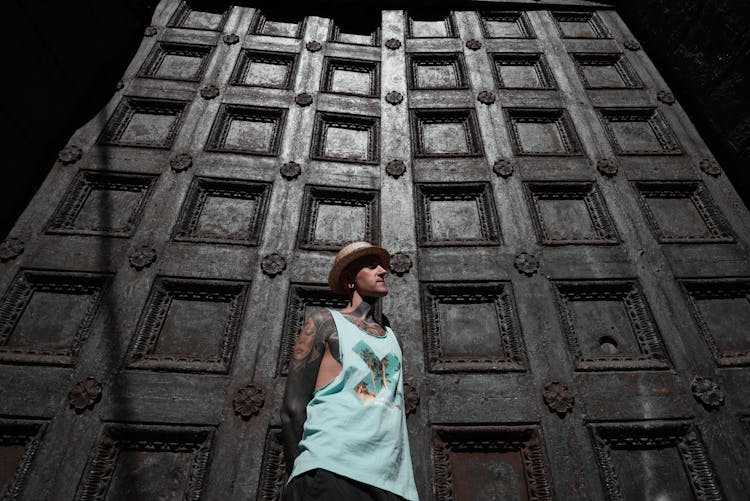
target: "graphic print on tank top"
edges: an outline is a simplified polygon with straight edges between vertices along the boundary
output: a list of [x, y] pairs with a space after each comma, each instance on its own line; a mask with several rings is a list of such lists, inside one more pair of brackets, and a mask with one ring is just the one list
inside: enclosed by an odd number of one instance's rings
[[361, 340], [352, 348], [365, 363], [369, 367], [370, 374], [362, 380], [355, 386], [354, 391], [365, 404], [370, 404], [377, 396], [382, 391], [396, 391], [396, 397], [393, 404], [396, 409], [401, 410], [402, 397], [401, 394], [395, 386], [397, 383], [395, 375], [400, 370], [401, 366], [397, 357], [391, 353], [389, 353], [381, 359], [374, 352], [365, 341]]

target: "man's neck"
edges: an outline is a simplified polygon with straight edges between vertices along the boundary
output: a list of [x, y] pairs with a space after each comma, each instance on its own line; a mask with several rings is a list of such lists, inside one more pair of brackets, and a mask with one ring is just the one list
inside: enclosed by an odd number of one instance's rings
[[364, 297], [361, 296], [355, 291], [347, 306], [343, 311], [349, 315], [360, 319], [366, 322], [375, 322], [373, 315], [374, 311], [374, 307], [378, 300], [378, 298]]

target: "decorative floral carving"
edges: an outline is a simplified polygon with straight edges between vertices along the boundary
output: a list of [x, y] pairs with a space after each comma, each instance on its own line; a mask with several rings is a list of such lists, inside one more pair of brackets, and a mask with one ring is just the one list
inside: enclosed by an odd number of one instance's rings
[[477, 97], [478, 101], [479, 101], [484, 104], [489, 105], [494, 103], [495, 101], [495, 95], [493, 92], [484, 90], [480, 92]]
[[0, 261], [5, 262], [11, 260], [15, 258], [24, 252], [24, 243], [22, 240], [15, 238], [8, 238], [0, 244]]
[[392, 177], [397, 178], [404, 174], [406, 170], [406, 165], [403, 161], [399, 160], [392, 160], [386, 164], [386, 173]]
[[313, 101], [313, 97], [308, 93], [301, 93], [295, 96], [295, 103], [300, 106], [303, 107], [309, 106]]
[[188, 169], [192, 166], [192, 159], [191, 155], [185, 153], [181, 153], [172, 157], [169, 162], [171, 169], [176, 172], [180, 172], [184, 171]]
[[566, 385], [556, 381], [554, 381], [545, 385], [543, 395], [544, 403], [553, 411], [562, 417], [568, 412], [572, 410], [574, 402], [574, 396]]
[[230, 45], [232, 45], [238, 43], [240, 39], [238, 35], [234, 33], [230, 33], [223, 36], [222, 38], [225, 44]]
[[477, 50], [481, 48], [482, 46], [481, 42], [475, 39], [471, 39], [466, 42], [466, 47], [472, 50]]
[[58, 160], [64, 165], [66, 165], [74, 163], [81, 159], [82, 155], [82, 150], [80, 147], [73, 145], [64, 147], [58, 154]]
[[265, 401], [265, 395], [263, 390], [253, 384], [250, 384], [238, 390], [233, 400], [233, 407], [236, 414], [240, 415], [244, 419], [248, 419], [257, 414], [264, 405]]
[[210, 84], [205, 86], [201, 89], [200, 94], [204, 99], [209, 100], [214, 98], [219, 95], [219, 88], [212, 84]]
[[147, 245], [142, 245], [135, 249], [129, 257], [130, 265], [135, 269], [140, 271], [144, 268], [148, 267], [156, 261], [157, 254], [155, 249]]
[[672, 105], [675, 101], [675, 99], [672, 93], [667, 91], [657, 91], [657, 99], [662, 102], [668, 105]]
[[158, 31], [156, 27], [152, 26], [148, 26], [144, 31], [144, 36], [147, 37], [151, 37], [156, 35]]
[[401, 41], [395, 38], [389, 38], [385, 43], [385, 45], [388, 49], [395, 50], [399, 49], [401, 46]]
[[714, 160], [708, 158], [704, 158], [699, 162], [699, 166], [703, 172], [707, 174], [715, 177], [721, 175], [721, 169], [717, 162], [713, 161]]
[[311, 52], [316, 52], [320, 50], [321, 50], [322, 46], [319, 42], [315, 40], [312, 40], [306, 43], [306, 49]]
[[401, 252], [397, 252], [392, 254], [390, 258], [390, 270], [396, 274], [396, 275], [401, 276], [408, 272], [412, 266], [412, 261], [408, 254]]
[[623, 45], [625, 48], [631, 51], [635, 51], [639, 50], [641, 46], [640, 45], [637, 41], [631, 39], [624, 42]]
[[286, 259], [281, 255], [277, 253], [274, 253], [267, 255], [262, 259], [261, 266], [262, 271], [267, 275], [271, 277], [281, 274], [286, 267]]
[[119, 80], [116, 85], [116, 90], [118, 91], [123, 89], [125, 85], [123, 81], [121, 80]]
[[512, 161], [508, 159], [498, 159], [493, 165], [493, 172], [497, 175], [506, 178], [512, 175], [514, 171], [514, 166]]
[[516, 256], [514, 261], [514, 265], [518, 271], [528, 276], [532, 276], [538, 271], [539, 267], [539, 263], [536, 257], [528, 253], [522, 252]]
[[618, 166], [616, 160], [611, 158], [603, 158], [598, 160], [596, 166], [598, 171], [603, 174], [609, 176], [614, 176], [618, 170]]
[[75, 409], [77, 413], [81, 413], [86, 409], [92, 409], [97, 402], [101, 399], [102, 391], [102, 386], [97, 380], [92, 377], [87, 377], [86, 379], [76, 383], [69, 393], [68, 396], [70, 406]]
[[284, 164], [280, 167], [280, 172], [282, 176], [286, 179], [290, 180], [298, 177], [301, 173], [301, 167], [297, 162], [291, 161]]
[[403, 100], [403, 96], [400, 92], [396, 91], [390, 91], [386, 96], [386, 100], [389, 104], [393, 105], [397, 105], [401, 103]]
[[717, 383], [710, 379], [699, 376], [695, 376], [691, 384], [691, 389], [695, 398], [708, 408], [719, 408], [724, 402], [724, 394]]
[[420, 402], [420, 398], [416, 388], [412, 385], [408, 383], [404, 383], [403, 388], [404, 393], [403, 396], [404, 397], [405, 413], [408, 415], [413, 414], [416, 410]]

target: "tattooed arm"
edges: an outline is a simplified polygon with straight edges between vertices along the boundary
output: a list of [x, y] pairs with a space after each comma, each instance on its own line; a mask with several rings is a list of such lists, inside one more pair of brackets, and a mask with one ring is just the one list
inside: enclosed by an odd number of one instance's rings
[[291, 473], [294, 461], [299, 453], [298, 445], [303, 435], [303, 426], [306, 419], [306, 407], [311, 399], [315, 388], [319, 370], [326, 350], [326, 344], [334, 360], [340, 360], [338, 339], [335, 324], [329, 310], [318, 310], [308, 317], [300, 332], [290, 360], [286, 388], [281, 410], [282, 438], [287, 472]]

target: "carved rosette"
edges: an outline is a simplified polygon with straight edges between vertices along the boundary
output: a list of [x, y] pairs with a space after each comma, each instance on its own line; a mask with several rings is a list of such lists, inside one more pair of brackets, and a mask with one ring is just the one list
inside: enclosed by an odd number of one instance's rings
[[102, 393], [102, 386], [94, 377], [87, 377], [86, 379], [78, 382], [74, 386], [69, 392], [68, 397], [70, 407], [75, 409], [76, 413], [81, 413], [86, 409], [92, 409], [97, 402], [100, 401]]
[[286, 267], [286, 259], [281, 255], [277, 253], [272, 253], [264, 257], [261, 262], [261, 268], [263, 272], [271, 278], [282, 273]]
[[22, 240], [15, 238], [8, 238], [0, 244], [0, 261], [5, 262], [14, 259], [24, 252], [24, 243]]
[[311, 52], [316, 52], [320, 50], [321, 50], [322, 46], [319, 42], [315, 40], [311, 40], [306, 43], [306, 49]]
[[691, 389], [695, 398], [707, 408], [718, 408], [724, 404], [724, 394], [719, 385], [711, 379], [699, 376], [695, 376], [691, 384]]
[[119, 80], [116, 85], [116, 90], [118, 91], [123, 89], [125, 85], [123, 81], [121, 80]]
[[82, 158], [82, 150], [80, 147], [73, 145], [64, 147], [58, 154], [58, 161], [64, 165], [68, 165], [76, 162]]
[[397, 252], [392, 254], [390, 258], [390, 270], [398, 276], [402, 276], [410, 270], [412, 266], [412, 261], [409, 255], [405, 253], [401, 252]]
[[641, 48], [640, 44], [636, 41], [631, 39], [624, 42], [623, 45], [625, 48], [631, 51], [636, 51], [640, 49]]
[[239, 415], [246, 420], [259, 413], [260, 409], [264, 406], [265, 400], [264, 390], [252, 384], [250, 384], [238, 390], [233, 400], [233, 406], [235, 414]]
[[396, 50], [400, 48], [401, 46], [401, 41], [395, 38], [390, 38], [385, 42], [385, 46], [389, 49], [392, 50]]
[[403, 397], [404, 397], [405, 412], [407, 416], [414, 413], [419, 405], [420, 399], [419, 395], [416, 388], [412, 385], [408, 383], [404, 383], [403, 388], [404, 393]]
[[309, 106], [313, 101], [313, 97], [308, 93], [301, 93], [295, 96], [295, 103], [300, 106], [303, 107]]
[[472, 50], [477, 50], [481, 48], [482, 46], [481, 42], [475, 39], [471, 39], [466, 42], [466, 47]]
[[152, 26], [148, 26], [144, 31], [144, 36], [147, 37], [152, 37], [156, 35], [158, 31], [156, 27]]
[[228, 45], [233, 45], [239, 42], [240, 39], [238, 35], [234, 33], [229, 33], [231, 34], [225, 34], [222, 38], [223, 42]]
[[539, 263], [536, 257], [528, 253], [522, 252], [515, 257], [514, 264], [515, 268], [521, 273], [530, 276], [534, 275], [538, 271], [539, 267]]
[[129, 264], [135, 269], [139, 271], [149, 266], [155, 262], [157, 255], [156, 250], [148, 245], [142, 245], [135, 249], [129, 256]]
[[400, 104], [403, 100], [403, 96], [400, 92], [396, 91], [390, 91], [386, 96], [386, 101], [390, 104], [395, 106], [396, 105]]
[[201, 89], [200, 94], [204, 99], [209, 100], [213, 99], [219, 95], [219, 88], [212, 84], [210, 84], [205, 86]]
[[288, 180], [296, 179], [301, 173], [301, 167], [297, 162], [291, 161], [284, 164], [280, 167], [280, 172], [283, 177]]
[[386, 164], [386, 173], [392, 177], [397, 178], [404, 174], [406, 170], [406, 165], [403, 161], [399, 160], [392, 160]]
[[188, 169], [192, 166], [192, 159], [191, 155], [185, 153], [181, 153], [172, 157], [169, 161], [171, 169], [176, 172], [180, 172], [184, 171]]
[[707, 174], [716, 177], [721, 174], [721, 169], [719, 165], [714, 161], [708, 158], [704, 158], [699, 162], [699, 166], [702, 171]]
[[551, 410], [555, 412], [561, 417], [572, 410], [574, 402], [574, 396], [566, 385], [556, 381], [554, 381], [545, 385], [543, 393], [543, 398], [544, 402]]
[[497, 175], [506, 178], [512, 175], [514, 171], [514, 166], [512, 161], [508, 159], [498, 159], [493, 165], [493, 172]]
[[484, 90], [480, 92], [477, 97], [478, 101], [486, 105], [494, 104], [495, 100], [495, 95], [493, 92]]
[[672, 93], [667, 91], [661, 90], [663, 91], [658, 91], [656, 96], [659, 101], [664, 103], [668, 105], [672, 105], [675, 101], [675, 99]]
[[596, 169], [602, 174], [609, 176], [613, 176], [617, 173], [618, 169], [618, 165], [615, 159], [609, 158], [602, 158], [597, 161]]

